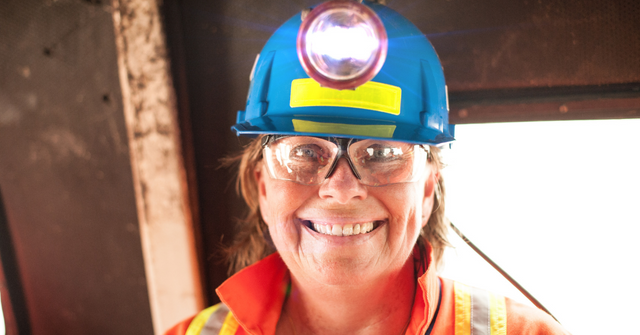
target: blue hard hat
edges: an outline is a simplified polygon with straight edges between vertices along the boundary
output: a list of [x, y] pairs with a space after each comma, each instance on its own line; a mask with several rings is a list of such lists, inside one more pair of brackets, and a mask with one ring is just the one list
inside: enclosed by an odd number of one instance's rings
[[302, 14], [297, 14], [281, 26], [270, 38], [258, 56], [251, 75], [251, 81], [245, 111], [238, 111], [236, 124], [232, 128], [237, 135], [254, 136], [261, 134], [301, 135], [388, 139], [423, 144], [439, 145], [454, 141], [454, 126], [448, 124], [448, 96], [442, 67], [434, 49], [425, 36], [412, 23], [396, 12], [381, 4], [365, 1], [362, 3], [375, 12], [385, 28], [388, 44], [385, 61], [377, 74], [369, 81], [353, 89], [340, 90], [324, 87], [307, 74], [298, 56], [297, 39], [300, 27], [303, 21]]

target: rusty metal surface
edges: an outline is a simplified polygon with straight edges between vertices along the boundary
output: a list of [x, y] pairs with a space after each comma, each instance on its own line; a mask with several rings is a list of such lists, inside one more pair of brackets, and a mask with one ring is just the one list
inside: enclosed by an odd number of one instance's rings
[[496, 0], [479, 2], [470, 0], [456, 1], [439, 0], [426, 2], [396, 0], [390, 4], [414, 22], [429, 37], [441, 58], [450, 92], [451, 108], [450, 122], [458, 123], [623, 118], [640, 118], [638, 99], [640, 95], [640, 3], [632, 0], [605, 1], [601, 0], [526, 0], [518, 1]]
[[388, 3], [413, 21], [430, 38], [442, 61], [451, 94], [462, 91], [517, 88], [599, 85], [640, 82], [640, 2], [633, 0], [521, 0], [517, 1], [503, 0], [480, 1], [466, 0], [402, 1], [398, 0]]
[[9, 225], [33, 334], [152, 334], [152, 327], [137, 220], [118, 78], [112, 19], [106, 1], [36, 0], [3, 1], [0, 7], [0, 133], [0, 179]]

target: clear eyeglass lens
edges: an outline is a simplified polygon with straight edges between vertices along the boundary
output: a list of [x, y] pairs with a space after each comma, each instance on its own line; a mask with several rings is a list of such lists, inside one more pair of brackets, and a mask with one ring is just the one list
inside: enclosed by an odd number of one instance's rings
[[[354, 166], [361, 178], [360, 182], [366, 185], [375, 186], [414, 181], [423, 173], [427, 163], [427, 154], [420, 146], [401, 142], [378, 140], [361, 140], [351, 144], [348, 149], [349, 156]], [[266, 146], [264, 151], [266, 163], [272, 177], [276, 179], [294, 181], [301, 184], [310, 185], [322, 183], [327, 175], [340, 149], [335, 143], [322, 139], [313, 137], [293, 136], [280, 139]]]
[[277, 179], [294, 181], [303, 184], [318, 184], [322, 182], [333, 162], [339, 150], [338, 146], [334, 143], [319, 138], [309, 137], [292, 136], [280, 139], [268, 145], [265, 149], [265, 156], [269, 170], [272, 176]]
[[427, 161], [426, 152], [418, 145], [400, 142], [375, 140], [363, 140], [352, 144], [349, 148], [349, 154], [356, 168], [362, 177], [361, 182], [367, 185], [377, 186], [398, 183], [415, 181], [423, 173]]
[[310, 28], [306, 35], [307, 52], [314, 67], [322, 74], [327, 77], [338, 80], [354, 78], [370, 68], [376, 60], [375, 56], [380, 44], [375, 28], [367, 22], [366, 18], [357, 13], [337, 9], [325, 13], [317, 18]]

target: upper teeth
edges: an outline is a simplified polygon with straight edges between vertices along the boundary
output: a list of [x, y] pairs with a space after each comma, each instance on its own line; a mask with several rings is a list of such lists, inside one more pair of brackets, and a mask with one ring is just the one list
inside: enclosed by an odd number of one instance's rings
[[347, 224], [343, 226], [337, 225], [329, 225], [313, 223], [313, 226], [316, 231], [324, 234], [338, 236], [346, 236], [369, 233], [373, 228], [373, 222], [369, 222], [367, 223], [357, 224], [353, 225], [351, 224]]

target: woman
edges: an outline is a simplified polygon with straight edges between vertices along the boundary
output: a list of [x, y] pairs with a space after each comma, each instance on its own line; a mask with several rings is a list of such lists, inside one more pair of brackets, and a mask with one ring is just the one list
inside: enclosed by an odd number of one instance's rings
[[[446, 227], [443, 221], [442, 180], [436, 147], [429, 155], [422, 146], [381, 140], [362, 140], [351, 144], [352, 161], [367, 149], [376, 149], [364, 159], [370, 161], [385, 156], [384, 149], [403, 149], [405, 157], [393, 156], [392, 150], [387, 155], [388, 163], [374, 162], [388, 167], [383, 172], [390, 175], [398, 160], [402, 160], [400, 177], [395, 170], [395, 183], [373, 186], [362, 175], [372, 176], [371, 170], [365, 170], [365, 165], [354, 164], [362, 178], [358, 180], [345, 156], [337, 160], [334, 171], [326, 172], [333, 162], [329, 159], [319, 174], [331, 176], [319, 184], [308, 185], [283, 179], [286, 175], [278, 174], [277, 153], [292, 147], [288, 156], [297, 157], [296, 152], [314, 147], [317, 151], [307, 156], [316, 156], [325, 145], [332, 146], [315, 137], [285, 137], [262, 149], [259, 140], [249, 146], [242, 157], [240, 181], [246, 198], [256, 216], [249, 220], [243, 242], [250, 245], [257, 240], [262, 247], [237, 245], [239, 266], [257, 261], [244, 252], [260, 249], [266, 254], [272, 251], [261, 233], [267, 230], [275, 247], [290, 273], [291, 292], [285, 298], [276, 328], [281, 334], [403, 334], [407, 328], [411, 334], [421, 327], [420, 318], [410, 318], [418, 288], [417, 277], [424, 273], [426, 264], [440, 262], [446, 242]], [[414, 314], [434, 313], [437, 299], [433, 299], [428, 310], [424, 300], [415, 303]], [[424, 277], [423, 285], [434, 286], [433, 294], [439, 292], [435, 272], [431, 271], [432, 276]], [[417, 176], [405, 173], [418, 163]], [[433, 261], [429, 256], [431, 249], [429, 245], [435, 246]], [[379, 173], [374, 180], [380, 182], [382, 178]]]
[[444, 218], [444, 190], [438, 146], [452, 141], [453, 127], [448, 125], [446, 89], [440, 61], [426, 38], [406, 19], [381, 4], [343, 0], [328, 2], [292, 18], [275, 32], [259, 56], [254, 67], [246, 110], [238, 113], [238, 122], [233, 128], [239, 135], [258, 136], [239, 157], [239, 186], [250, 210], [230, 251], [233, 275], [216, 290], [222, 302], [171, 329], [168, 334], [563, 334], [563, 330], [548, 315], [487, 292], [437, 277], [436, 271], [446, 245], [447, 225]]

